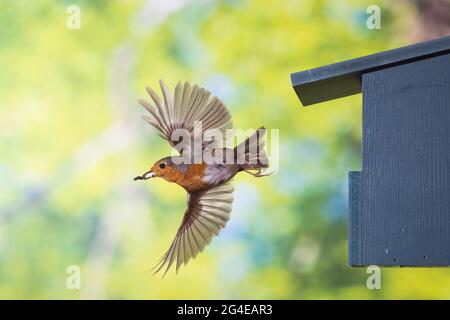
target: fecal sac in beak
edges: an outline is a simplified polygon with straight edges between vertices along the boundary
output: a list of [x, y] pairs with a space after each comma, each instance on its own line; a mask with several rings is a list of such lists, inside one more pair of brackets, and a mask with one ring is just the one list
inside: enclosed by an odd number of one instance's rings
[[146, 180], [155, 176], [157, 174], [153, 173], [155, 172], [149, 171], [147, 172], [141, 176], [138, 176], [133, 179], [135, 180]]

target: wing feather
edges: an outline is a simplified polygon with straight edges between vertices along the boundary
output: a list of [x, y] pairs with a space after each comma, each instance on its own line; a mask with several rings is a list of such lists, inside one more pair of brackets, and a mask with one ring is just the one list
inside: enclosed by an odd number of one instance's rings
[[[177, 272], [181, 265], [186, 265], [189, 261], [197, 256], [199, 252], [203, 251], [207, 244], [211, 241], [214, 236], [219, 234], [220, 230], [225, 227], [230, 215], [233, 198], [233, 186], [229, 183], [207, 190], [190, 193], [188, 199], [188, 206], [180, 226], [171, 245], [155, 267], [155, 273], [164, 269], [164, 276], [175, 262]], [[226, 205], [221, 205], [221, 203], [226, 203]]]
[[174, 106], [172, 98], [172, 96], [169, 91], [169, 90], [165, 84], [162, 80], [159, 81], [161, 89], [164, 99], [164, 109], [165, 107], [168, 122], [167, 123], [170, 130], [172, 131], [175, 129], [174, 112]]
[[[215, 141], [212, 133], [220, 131], [224, 140], [226, 137], [225, 129], [232, 129], [232, 119], [228, 110], [221, 100], [211, 95], [209, 91], [196, 85], [191, 86], [188, 82], [183, 83], [178, 82], [172, 95], [167, 87], [161, 79], [160, 85], [163, 96], [162, 100], [155, 91], [149, 87], [145, 87], [153, 102], [153, 104], [141, 99], [138, 102], [149, 112], [143, 119], [157, 129], [160, 135], [171, 144], [172, 148], [180, 143], [180, 141], [172, 139], [172, 135], [176, 129], [184, 129], [188, 131], [192, 139], [199, 139], [194, 136], [195, 128], [201, 123], [202, 130], [203, 148], [208, 145], [214, 142], [219, 147], [224, 146], [224, 141]], [[184, 145], [179, 145], [178, 150], [185, 150]], [[188, 148], [189, 151], [194, 148]]]
[[181, 82], [178, 82], [175, 88], [174, 95], [174, 112], [175, 122], [175, 126], [177, 129], [180, 128], [181, 120], [181, 108], [182, 92], [183, 88], [182, 87]]
[[157, 95], [155, 91], [149, 87], [145, 87], [148, 93], [151, 97], [153, 101], [156, 106], [155, 114], [158, 118], [160, 123], [163, 130], [166, 134], [167, 135], [171, 133], [168, 123], [168, 120], [167, 111], [162, 104], [160, 99], [158, 95]]

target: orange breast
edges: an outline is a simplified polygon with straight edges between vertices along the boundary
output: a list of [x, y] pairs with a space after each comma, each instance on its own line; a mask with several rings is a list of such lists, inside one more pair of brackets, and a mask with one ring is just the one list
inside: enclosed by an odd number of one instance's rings
[[204, 176], [206, 167], [207, 165], [204, 163], [200, 164], [191, 164], [185, 173], [180, 175], [176, 182], [178, 184], [187, 190], [191, 192], [195, 191], [202, 190], [209, 186], [202, 181]]

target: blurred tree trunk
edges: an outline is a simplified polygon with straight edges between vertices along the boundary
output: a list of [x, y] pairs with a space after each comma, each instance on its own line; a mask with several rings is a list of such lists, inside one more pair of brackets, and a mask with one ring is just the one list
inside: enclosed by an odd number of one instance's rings
[[421, 41], [433, 39], [447, 35], [450, 35], [450, 0], [411, 0], [416, 8], [418, 16], [418, 22], [412, 30], [412, 36], [415, 41]]

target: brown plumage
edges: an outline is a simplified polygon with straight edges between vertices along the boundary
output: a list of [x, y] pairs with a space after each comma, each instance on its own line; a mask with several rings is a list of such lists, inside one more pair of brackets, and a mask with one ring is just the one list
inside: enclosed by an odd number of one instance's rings
[[[216, 97], [212, 97], [210, 92], [196, 85], [192, 86], [188, 83], [177, 83], [173, 96], [164, 83], [159, 81], [163, 95], [163, 100], [149, 87], [147, 91], [152, 99], [154, 105], [144, 100], [139, 100], [140, 104], [145, 107], [149, 113], [143, 118], [157, 130], [160, 136], [179, 152], [180, 156], [165, 157], [159, 160], [144, 174], [135, 178], [135, 180], [144, 180], [154, 177], [159, 177], [182, 186], [188, 193], [187, 207], [181, 224], [171, 245], [155, 268], [157, 272], [165, 267], [164, 275], [175, 262], [177, 270], [184, 263], [195, 257], [227, 223], [232, 208], [233, 190], [230, 180], [240, 171], [245, 171], [257, 177], [268, 175], [263, 169], [268, 168], [268, 159], [264, 150], [265, 142], [265, 128], [262, 127], [241, 144], [232, 149], [225, 147], [226, 130], [232, 129], [231, 116], [224, 104]], [[232, 159], [231, 163], [217, 160], [210, 162], [204, 161], [206, 152], [211, 152], [216, 155], [223, 155], [223, 159]], [[182, 129], [189, 134], [189, 138], [185, 140], [176, 135]], [[200, 148], [191, 148], [198, 138], [198, 132], [202, 138]], [[191, 163], [200, 154], [200, 162]], [[217, 133], [221, 133], [221, 138], [217, 139]]]

